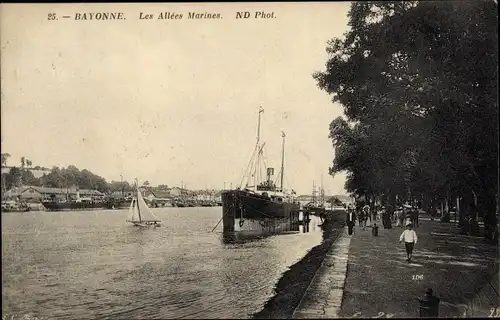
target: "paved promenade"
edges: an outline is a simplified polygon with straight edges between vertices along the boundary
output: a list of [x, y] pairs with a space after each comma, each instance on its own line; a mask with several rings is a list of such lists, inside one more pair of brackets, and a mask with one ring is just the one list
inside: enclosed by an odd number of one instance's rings
[[[354, 235], [350, 236], [345, 233], [331, 248], [323, 263], [294, 313], [294, 318], [379, 317], [385, 318], [396, 317], [418, 317], [418, 302], [415, 298], [423, 296], [426, 288], [430, 287], [441, 300], [439, 317], [476, 317], [492, 315], [492, 308], [500, 306], [498, 270], [499, 270], [499, 257], [498, 248], [483, 243], [483, 238], [459, 235], [456, 227], [452, 224], [433, 221], [421, 215], [420, 226], [415, 229], [419, 237], [411, 263], [406, 262], [406, 255], [404, 245], [397, 242], [403, 229], [399, 227], [388, 229], [379, 228], [379, 237], [373, 237], [369, 227], [364, 231], [356, 226]], [[498, 309], [496, 317], [500, 316]]]
[[327, 253], [323, 262], [312, 281], [300, 303], [293, 314], [293, 318], [328, 318], [337, 317], [340, 311], [348, 258], [349, 245], [352, 237], [347, 234], [347, 229], [344, 229], [342, 234], [339, 238], [332, 246], [329, 252]]

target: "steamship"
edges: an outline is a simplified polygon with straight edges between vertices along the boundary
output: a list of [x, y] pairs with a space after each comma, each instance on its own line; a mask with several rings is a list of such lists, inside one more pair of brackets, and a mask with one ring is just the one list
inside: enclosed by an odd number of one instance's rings
[[[245, 175], [247, 182], [243, 188], [243, 181], [238, 189], [223, 191], [221, 195], [223, 211], [223, 232], [226, 233], [238, 232], [268, 234], [281, 233], [293, 231], [299, 231], [299, 215], [300, 203], [295, 201], [294, 196], [295, 192], [286, 193], [283, 188], [284, 170], [284, 148], [286, 135], [282, 131], [282, 149], [281, 170], [279, 174], [280, 180], [279, 188], [272, 179], [274, 172], [274, 168], [268, 167], [266, 173], [266, 180], [262, 181], [258, 181], [256, 177], [261, 176], [259, 168], [266, 168], [263, 165], [263, 148], [266, 143], [260, 144], [260, 129], [261, 115], [264, 110], [260, 107], [258, 115], [258, 119], [257, 142]], [[249, 181], [253, 179], [253, 184]]]

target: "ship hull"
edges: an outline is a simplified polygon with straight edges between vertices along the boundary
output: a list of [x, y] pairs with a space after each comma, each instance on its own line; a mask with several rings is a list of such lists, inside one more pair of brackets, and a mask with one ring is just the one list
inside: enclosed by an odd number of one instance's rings
[[2, 207], [1, 212], [27, 212], [31, 211], [30, 208], [13, 208], [15, 209], [9, 208], [3, 208]]
[[246, 233], [269, 234], [285, 233], [292, 231], [299, 231], [299, 213], [300, 205], [297, 203], [273, 201], [269, 198], [258, 194], [254, 194], [243, 190], [230, 190], [222, 193], [223, 221], [223, 231], [226, 233], [239, 232]]

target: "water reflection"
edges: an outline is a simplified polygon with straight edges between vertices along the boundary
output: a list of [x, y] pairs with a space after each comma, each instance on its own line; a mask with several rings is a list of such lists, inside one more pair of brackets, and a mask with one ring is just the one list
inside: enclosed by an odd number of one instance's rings
[[231, 244], [242, 244], [252, 242], [257, 242], [273, 236], [277, 236], [279, 237], [288, 235], [292, 235], [300, 233], [299, 231], [289, 231], [276, 234], [278, 233], [266, 233], [244, 232], [223, 232], [221, 235], [221, 240], [222, 244], [226, 245]]

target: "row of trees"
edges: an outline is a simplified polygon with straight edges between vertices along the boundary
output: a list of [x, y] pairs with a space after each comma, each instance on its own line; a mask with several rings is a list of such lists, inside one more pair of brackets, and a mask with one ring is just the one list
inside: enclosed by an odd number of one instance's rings
[[345, 118], [338, 117], [330, 124], [330, 136], [336, 151], [331, 172], [348, 171], [346, 189], [355, 194], [394, 205], [399, 201], [421, 200], [429, 208], [435, 208], [443, 201], [451, 205], [459, 198], [461, 219], [468, 213], [479, 212], [484, 218], [486, 239], [497, 239], [498, 151], [497, 55], [498, 50], [497, 21], [497, 5], [491, 1], [442, 1], [436, 2], [361, 2], [352, 4], [349, 14], [349, 31], [342, 37], [329, 41], [327, 51], [330, 55], [325, 71], [314, 74], [320, 88], [333, 95], [333, 100], [344, 105]]

